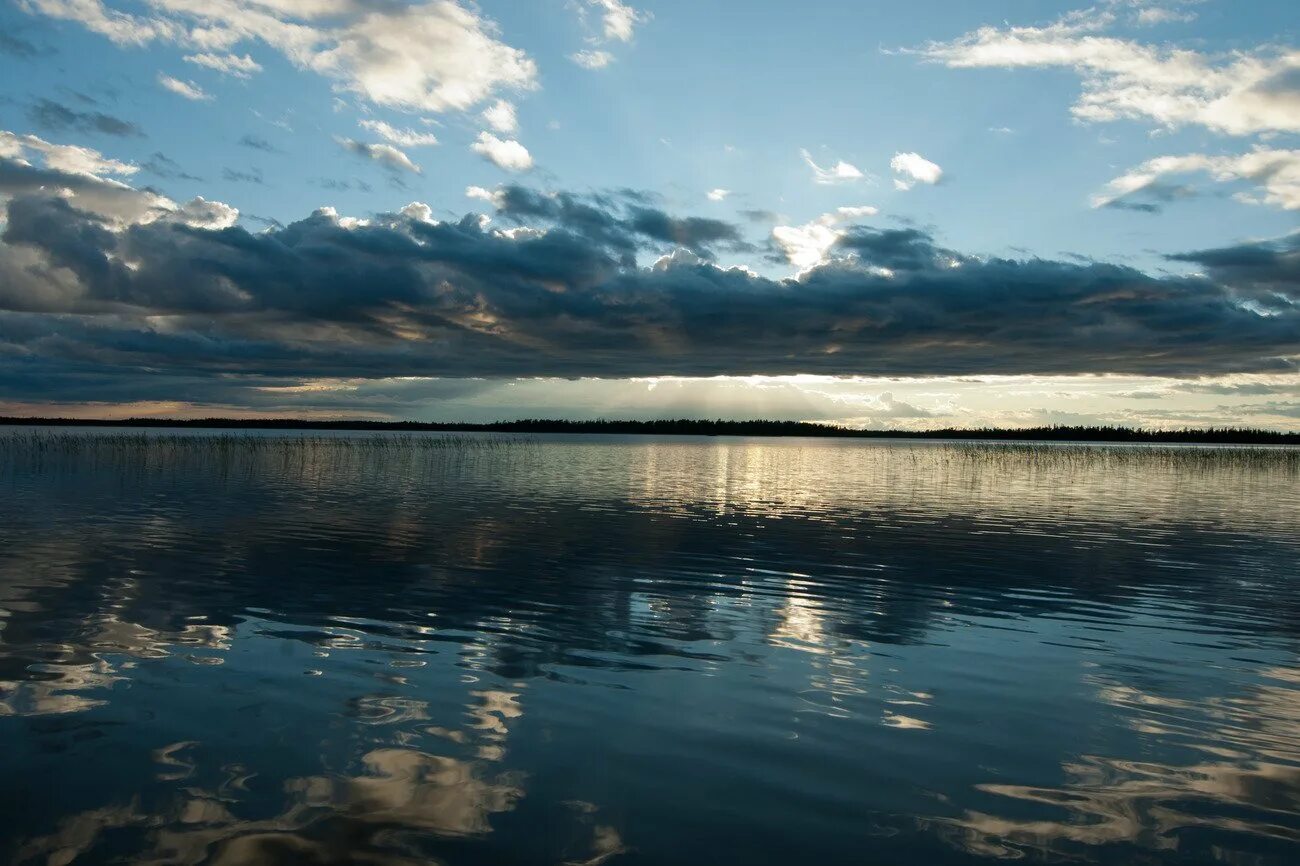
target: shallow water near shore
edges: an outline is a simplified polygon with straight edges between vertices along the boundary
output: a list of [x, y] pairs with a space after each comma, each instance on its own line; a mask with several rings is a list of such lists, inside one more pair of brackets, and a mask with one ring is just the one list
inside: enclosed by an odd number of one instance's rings
[[544, 436], [47, 431], [18, 428], [0, 435], [0, 861], [20, 863], [870, 864], [1034, 862], [1287, 864], [1300, 862], [1300, 465], [1295, 449], [966, 444], [841, 440]]

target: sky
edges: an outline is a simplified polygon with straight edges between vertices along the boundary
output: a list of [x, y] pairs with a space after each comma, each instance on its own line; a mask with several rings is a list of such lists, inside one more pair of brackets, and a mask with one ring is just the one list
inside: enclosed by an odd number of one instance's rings
[[1240, 425], [1300, 430], [1300, 17], [1293, 0], [1100, 0], [1092, 5], [1048, 0], [816, 0], [806, 4], [721, 0], [0, 0], [0, 360], [0, 414], [93, 417], [342, 417], [480, 421], [525, 417], [769, 417], [887, 428], [1104, 423], [1164, 427]]

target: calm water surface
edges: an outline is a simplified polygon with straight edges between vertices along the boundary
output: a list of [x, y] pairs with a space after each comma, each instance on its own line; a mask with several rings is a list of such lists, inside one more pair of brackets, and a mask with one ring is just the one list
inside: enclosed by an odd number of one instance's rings
[[110, 447], [101, 442], [80, 448], [0, 445], [0, 862], [209, 864], [966, 864], [1025, 858], [1033, 862], [1296, 864], [1300, 859], [1300, 485], [1294, 461], [1239, 461], [1121, 450], [978, 453], [931, 443], [564, 436], [437, 448], [373, 447], [353, 435], [291, 445], [270, 434], [258, 448], [160, 442]]

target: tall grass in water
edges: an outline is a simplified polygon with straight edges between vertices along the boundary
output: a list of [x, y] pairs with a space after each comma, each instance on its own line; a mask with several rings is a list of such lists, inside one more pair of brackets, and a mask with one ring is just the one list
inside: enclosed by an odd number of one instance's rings
[[944, 459], [978, 466], [1003, 467], [1018, 465], [1047, 470], [1072, 469], [1116, 469], [1139, 466], [1187, 471], [1255, 470], [1300, 472], [1300, 447], [1284, 446], [1153, 445], [1133, 444], [1026, 442], [953, 442], [942, 445]]
[[525, 437], [422, 434], [394, 434], [339, 436], [303, 435], [299, 436], [230, 434], [186, 434], [127, 432], [96, 433], [37, 430], [0, 433], [0, 470], [22, 468], [36, 472], [61, 467], [113, 467], [138, 470], [181, 468], [200, 465], [226, 472], [242, 470], [253, 471], [256, 467], [333, 466], [362, 461], [370, 465], [435, 453], [457, 455], [513, 449], [531, 441]]

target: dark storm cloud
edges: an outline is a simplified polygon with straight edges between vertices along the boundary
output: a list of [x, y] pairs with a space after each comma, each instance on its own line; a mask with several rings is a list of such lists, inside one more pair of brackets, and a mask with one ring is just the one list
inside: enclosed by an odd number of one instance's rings
[[925, 375], [1123, 373], [1179, 376], [1293, 370], [1300, 351], [1300, 293], [1295, 240], [1181, 254], [1205, 275], [1153, 277], [1129, 267], [1107, 263], [973, 257], [943, 247], [922, 230], [856, 227], [846, 233], [832, 262], [788, 280], [715, 265], [680, 246], [737, 245], [741, 235], [725, 222], [674, 217], [643, 205], [565, 193], [545, 196], [519, 187], [500, 190], [498, 218], [433, 222], [422, 204], [360, 222], [342, 220], [328, 210], [267, 230], [195, 228], [176, 216], [121, 227], [29, 186], [11, 200], [0, 250], [0, 358], [16, 359], [0, 378], [0, 396], [34, 392], [18, 379], [82, 400], [85, 378], [172, 383], [169, 397], [228, 399], [232, 381], [273, 383], [313, 378], [588, 376], [787, 374]]
[[41, 99], [31, 105], [28, 110], [28, 115], [32, 122], [49, 131], [67, 131], [71, 130], [88, 133], [99, 133], [122, 137], [143, 137], [144, 133], [138, 125], [99, 111], [80, 111], [48, 99]]
[[[603, 246], [631, 255], [648, 240], [686, 248], [710, 258], [714, 246], [734, 251], [752, 250], [736, 226], [719, 220], [693, 217], [678, 218], [650, 205], [651, 197], [633, 196], [622, 190], [617, 199], [606, 196], [584, 196], [565, 192], [545, 194], [518, 185], [507, 185], [496, 191], [496, 205], [498, 214], [526, 226], [530, 220], [545, 220]], [[623, 209], [618, 199], [630, 201], [631, 205]]]
[[839, 248], [857, 253], [862, 259], [876, 266], [896, 271], [915, 271], [935, 268], [938, 257], [943, 256], [948, 262], [961, 260], [959, 254], [937, 248], [933, 243], [931, 236], [917, 229], [879, 229], [863, 227], [854, 227], [841, 238], [838, 244]]
[[1246, 285], [1257, 291], [1269, 291], [1288, 298], [1293, 305], [1300, 292], [1300, 232], [1275, 240], [1240, 244], [1234, 246], [1170, 255], [1169, 260], [1199, 265], [1216, 278], [1238, 285]]

